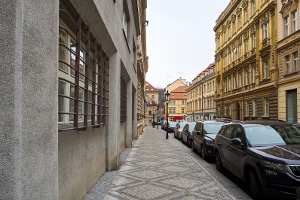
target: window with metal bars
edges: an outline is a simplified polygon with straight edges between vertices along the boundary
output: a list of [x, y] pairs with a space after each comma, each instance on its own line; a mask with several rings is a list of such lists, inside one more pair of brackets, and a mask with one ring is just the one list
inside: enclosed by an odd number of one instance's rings
[[127, 118], [127, 84], [125, 80], [123, 79], [125, 78], [121, 78], [121, 80], [120, 85], [121, 83], [120, 97], [121, 99], [120, 100], [121, 104], [120, 109], [120, 122], [125, 122]]
[[82, 20], [79, 15], [77, 18], [71, 16], [67, 10], [61, 9], [60, 14], [59, 41], [59, 54], [58, 77], [58, 131], [71, 130], [86, 130], [87, 127], [98, 127], [106, 123], [106, 118], [108, 114], [109, 62], [109, 60], [102, 48], [90, 32], [89, 28]]

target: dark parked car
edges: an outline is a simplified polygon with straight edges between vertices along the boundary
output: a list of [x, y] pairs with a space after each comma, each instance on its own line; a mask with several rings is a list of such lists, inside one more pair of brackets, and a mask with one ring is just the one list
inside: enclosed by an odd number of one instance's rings
[[192, 122], [194, 123], [187, 123], [184, 127], [182, 131], [182, 135], [181, 133], [182, 138], [182, 142], [186, 144], [187, 144], [188, 147], [191, 147], [192, 143], [192, 132], [196, 124], [197, 123]]
[[215, 154], [214, 151], [214, 144], [215, 138], [222, 126], [226, 122], [216, 121], [200, 121], [196, 123], [195, 127], [192, 133], [192, 147], [193, 151], [200, 153], [201, 157], [205, 160], [208, 158], [214, 158]]
[[[293, 126], [287, 123], [278, 121], [268, 122], [262, 120], [261, 124], [250, 122], [232, 123], [223, 125], [215, 139], [215, 146], [216, 168], [221, 171], [224, 167], [239, 178], [247, 183], [251, 194], [254, 199], [260, 199], [265, 195], [275, 195], [284, 199], [296, 199], [296, 191], [300, 186], [300, 131]], [[270, 124], [268, 125], [261, 125], [263, 124]]]
[[186, 124], [189, 122], [185, 121], [180, 121], [182, 122], [177, 122], [176, 127], [174, 129], [174, 137], [180, 140], [181, 140], [181, 136], [182, 130], [185, 125]]
[[163, 125], [163, 128], [162, 129], [166, 131], [168, 130], [169, 134], [170, 133], [174, 132], [174, 128], [176, 127], [176, 122], [170, 121], [168, 121], [168, 128], [167, 126], [167, 122], [165, 121]]

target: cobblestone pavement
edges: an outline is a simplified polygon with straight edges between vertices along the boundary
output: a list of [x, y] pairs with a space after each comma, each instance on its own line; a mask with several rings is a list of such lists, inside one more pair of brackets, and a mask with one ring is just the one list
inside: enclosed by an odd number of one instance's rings
[[200, 199], [211, 200], [220, 199], [224, 200], [241, 199], [250, 199], [247, 195], [236, 186], [229, 181], [221, 174], [212, 174], [216, 173], [208, 169], [212, 167], [212, 165], [203, 160], [197, 155], [179, 141], [173, 138], [173, 134], [169, 134], [169, 140], [166, 139], [166, 133], [159, 128], [158, 129], [148, 126], [144, 128], [144, 133], [136, 140], [135, 140], [131, 149], [127, 149], [122, 153], [121, 160], [123, 159], [123, 163], [119, 170], [105, 173], [96, 185], [85, 198], [85, 200], [113, 200], [117, 199], [124, 200], [132, 200], [136, 199], [141, 200], [160, 199], [185, 200]]

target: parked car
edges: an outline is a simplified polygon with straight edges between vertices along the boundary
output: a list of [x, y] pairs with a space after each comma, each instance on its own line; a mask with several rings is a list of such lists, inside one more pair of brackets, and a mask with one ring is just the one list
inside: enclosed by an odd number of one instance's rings
[[205, 160], [208, 158], [214, 158], [215, 155], [214, 150], [214, 144], [215, 138], [222, 126], [222, 125], [226, 123], [222, 121], [217, 121], [213, 120], [215, 121], [200, 121], [196, 122], [195, 128], [192, 132], [192, 147], [193, 151], [200, 153], [201, 157]]
[[182, 138], [182, 142], [186, 144], [189, 147], [191, 147], [192, 143], [192, 132], [196, 124], [197, 123], [191, 122], [193, 123], [187, 123], [184, 127], [181, 134]]
[[[174, 137], [180, 140], [181, 140], [181, 136], [182, 130], [185, 125], [186, 124], [189, 122], [185, 121], [180, 121], [182, 122], [177, 122], [176, 127], [174, 129]], [[180, 131], [178, 130], [181, 129]]]
[[300, 131], [290, 124], [281, 121], [268, 122], [263, 120], [260, 122], [258, 121], [253, 124], [253, 122], [233, 123], [223, 125], [215, 139], [215, 150], [216, 168], [221, 171], [225, 168], [233, 174], [248, 184], [250, 193], [254, 199], [260, 199], [265, 195], [275, 195], [284, 199], [296, 199], [296, 191], [300, 186]]
[[168, 127], [167, 125], [167, 121], [165, 121], [163, 125], [163, 128], [162, 129], [166, 131], [168, 130], [169, 134], [170, 133], [174, 132], [174, 128], [176, 127], [176, 122], [170, 121], [168, 121]]

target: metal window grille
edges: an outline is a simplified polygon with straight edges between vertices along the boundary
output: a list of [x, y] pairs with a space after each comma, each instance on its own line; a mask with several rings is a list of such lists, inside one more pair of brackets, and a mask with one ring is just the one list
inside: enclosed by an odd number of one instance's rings
[[122, 77], [121, 80], [121, 89], [120, 94], [121, 92], [120, 99], [121, 97], [120, 101], [121, 103], [120, 110], [120, 122], [125, 122], [127, 118], [127, 86], [126, 82]]
[[67, 10], [60, 9], [60, 18], [66, 25], [60, 24], [59, 53], [59, 64], [58, 68], [59, 86], [58, 100], [59, 104], [58, 117], [58, 130], [61, 131], [78, 129], [79, 130], [86, 130], [87, 127], [92, 127], [97, 128], [101, 125], [105, 124], [108, 113], [108, 108], [109, 68], [108, 58], [102, 49], [101, 46], [90, 32], [89, 28], [82, 20], [79, 15], [76, 19], [69, 14]]

